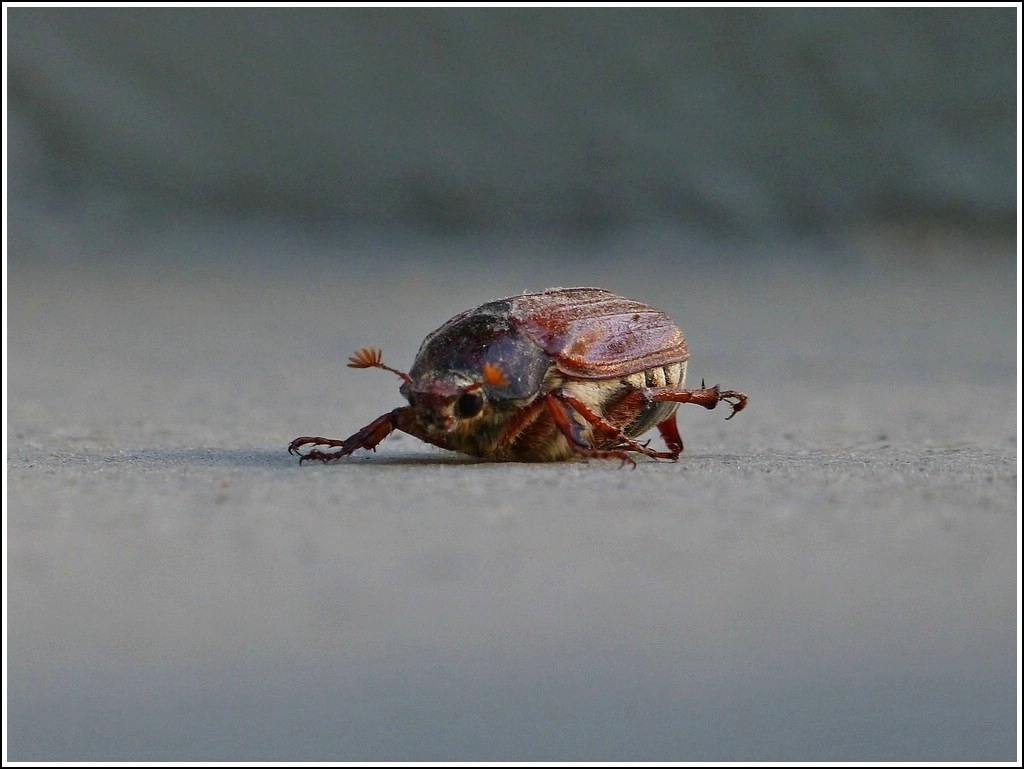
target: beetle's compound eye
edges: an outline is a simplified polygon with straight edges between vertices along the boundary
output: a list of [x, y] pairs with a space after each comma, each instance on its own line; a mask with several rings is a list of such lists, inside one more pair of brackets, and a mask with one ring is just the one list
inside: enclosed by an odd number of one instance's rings
[[455, 406], [455, 411], [458, 417], [463, 418], [470, 418], [476, 416], [482, 411], [483, 405], [483, 396], [477, 392], [465, 392], [457, 400]]

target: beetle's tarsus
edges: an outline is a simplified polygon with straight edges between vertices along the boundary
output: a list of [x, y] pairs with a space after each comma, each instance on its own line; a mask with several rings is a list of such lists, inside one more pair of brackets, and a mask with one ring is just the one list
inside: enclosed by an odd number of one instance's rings
[[338, 459], [345, 455], [339, 452], [331, 453], [322, 451], [318, 449], [314, 449], [304, 455], [300, 456], [300, 465], [307, 461], [319, 460], [325, 464]]
[[728, 420], [735, 416], [738, 412], [743, 410], [746, 406], [748, 399], [746, 395], [737, 391], [725, 391], [719, 393], [719, 398], [727, 403], [731, 406], [732, 410], [730, 414], [725, 418]]
[[[308, 436], [303, 436], [292, 441], [288, 448], [289, 454], [299, 455], [300, 465], [306, 461], [315, 460], [322, 460], [325, 464], [352, 453], [354, 447], [346, 450], [346, 441]], [[320, 446], [339, 448], [342, 450], [333, 452], [324, 451]], [[303, 454], [301, 449], [305, 446], [312, 446], [310, 450]]]

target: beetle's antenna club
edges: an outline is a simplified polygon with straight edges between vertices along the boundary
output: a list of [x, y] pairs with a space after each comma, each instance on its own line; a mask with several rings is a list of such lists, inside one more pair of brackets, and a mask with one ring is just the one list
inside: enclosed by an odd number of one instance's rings
[[382, 362], [382, 352], [378, 349], [374, 347], [364, 347], [359, 350], [349, 358], [348, 366], [354, 368], [380, 368], [395, 374], [408, 383], [411, 383], [411, 377], [406, 373], [391, 367]]

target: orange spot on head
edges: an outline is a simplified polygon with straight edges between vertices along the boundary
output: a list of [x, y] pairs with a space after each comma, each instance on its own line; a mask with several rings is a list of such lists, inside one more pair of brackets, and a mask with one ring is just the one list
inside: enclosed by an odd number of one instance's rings
[[484, 383], [495, 386], [507, 386], [509, 383], [502, 370], [499, 366], [491, 363], [485, 363], [483, 367]]

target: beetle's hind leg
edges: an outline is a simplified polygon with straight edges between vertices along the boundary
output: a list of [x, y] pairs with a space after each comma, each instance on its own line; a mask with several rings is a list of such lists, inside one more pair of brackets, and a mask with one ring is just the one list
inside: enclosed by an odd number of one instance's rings
[[727, 402], [733, 410], [725, 419], [730, 419], [737, 413], [745, 408], [748, 400], [747, 396], [741, 392], [729, 390], [721, 390], [718, 384], [706, 389], [703, 380], [700, 389], [690, 390], [666, 387], [643, 388], [637, 391], [648, 403], [657, 402], [694, 403], [710, 410], [715, 408], [719, 402]]
[[[746, 395], [738, 391], [722, 390], [716, 385], [707, 389], [702, 381], [701, 389], [691, 390], [669, 387], [648, 387], [635, 389], [629, 392], [609, 409], [609, 418], [614, 422], [628, 421], [630, 415], [637, 413], [646, 405], [654, 403], [694, 403], [709, 409], [715, 408], [719, 402], [726, 401], [732, 408], [732, 412], [725, 418], [729, 419], [745, 407], [748, 399]], [[674, 413], [656, 426], [668, 448], [668, 452], [655, 452], [645, 447], [644, 454], [661, 459], [678, 459], [684, 448]]]

